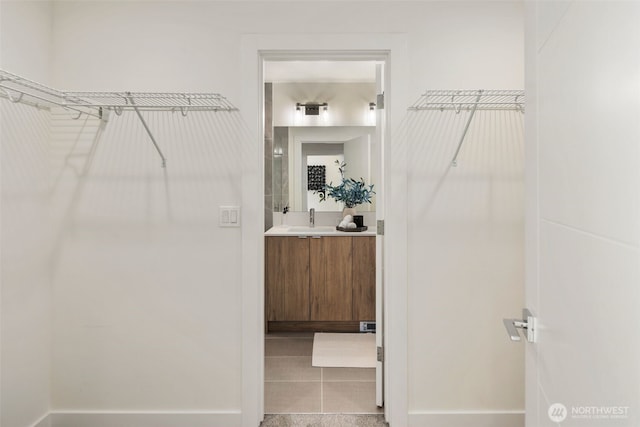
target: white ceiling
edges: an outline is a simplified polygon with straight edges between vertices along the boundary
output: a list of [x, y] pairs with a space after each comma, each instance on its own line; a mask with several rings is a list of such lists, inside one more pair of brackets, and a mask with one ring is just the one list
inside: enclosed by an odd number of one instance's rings
[[265, 63], [264, 74], [266, 82], [279, 83], [302, 82], [375, 82], [375, 61], [271, 61]]

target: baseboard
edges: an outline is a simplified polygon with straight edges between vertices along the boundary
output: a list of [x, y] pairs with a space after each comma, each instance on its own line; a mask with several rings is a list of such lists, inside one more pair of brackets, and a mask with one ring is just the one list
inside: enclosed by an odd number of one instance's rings
[[352, 332], [356, 333], [360, 332], [360, 321], [267, 321], [267, 327], [268, 333], [275, 332]]
[[524, 427], [525, 424], [524, 411], [481, 412], [463, 411], [451, 411], [449, 412], [410, 412], [408, 417], [409, 427]]
[[50, 414], [46, 414], [39, 420], [35, 423], [34, 423], [32, 427], [52, 427], [51, 420], [51, 416]]
[[[240, 427], [242, 423], [242, 417], [240, 412], [104, 412], [68, 412], [56, 411], [45, 416], [32, 427], [197, 427]], [[524, 427], [524, 411], [480, 412], [450, 411], [452, 412], [410, 412], [408, 417], [409, 427]]]
[[35, 427], [241, 427], [242, 417], [240, 412], [70, 412], [56, 411], [50, 414], [51, 421], [50, 425]]

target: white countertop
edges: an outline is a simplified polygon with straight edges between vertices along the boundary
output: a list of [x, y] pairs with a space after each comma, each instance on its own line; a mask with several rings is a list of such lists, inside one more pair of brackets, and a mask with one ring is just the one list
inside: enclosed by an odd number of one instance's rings
[[329, 236], [368, 237], [375, 236], [376, 232], [375, 227], [369, 226], [368, 230], [360, 232], [345, 232], [337, 230], [335, 226], [328, 226], [318, 225], [314, 227], [305, 226], [287, 225], [282, 225], [278, 226], [275, 226], [265, 232], [265, 236]]

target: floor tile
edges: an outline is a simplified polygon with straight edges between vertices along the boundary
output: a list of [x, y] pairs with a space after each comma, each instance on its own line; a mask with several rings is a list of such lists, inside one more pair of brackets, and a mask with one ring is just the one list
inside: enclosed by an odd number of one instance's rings
[[312, 356], [313, 346], [313, 338], [280, 338], [278, 339], [271, 339], [265, 340], [265, 357], [284, 356]]
[[323, 388], [323, 413], [359, 413], [363, 414], [372, 413], [381, 413], [382, 409], [377, 407], [375, 403], [375, 382], [327, 382], [322, 384]]
[[288, 413], [321, 413], [321, 382], [265, 382], [265, 413], [271, 414]]
[[[265, 412], [271, 414], [326, 414], [331, 417], [340, 414], [379, 414], [384, 412], [375, 406], [375, 369], [367, 368], [315, 368], [311, 365], [313, 346], [313, 336], [284, 333], [265, 338]], [[337, 420], [324, 417], [319, 425], [315, 422], [300, 425], [316, 427], [332, 426], [343, 426]], [[347, 420], [341, 419], [345, 426], [350, 425]]]
[[305, 357], [265, 357], [265, 381], [321, 381], [321, 368], [312, 367], [311, 362], [311, 357], [303, 356]]
[[364, 381], [375, 382], [376, 378], [376, 373], [375, 368], [323, 368], [322, 377], [323, 381]]

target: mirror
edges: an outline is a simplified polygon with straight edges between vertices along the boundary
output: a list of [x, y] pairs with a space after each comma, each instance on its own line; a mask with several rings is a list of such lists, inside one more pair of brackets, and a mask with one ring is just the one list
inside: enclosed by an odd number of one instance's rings
[[[306, 211], [313, 207], [316, 211], [342, 211], [343, 205], [330, 198], [321, 203], [316, 191], [323, 183], [337, 185], [341, 179], [336, 160], [346, 162], [346, 176], [356, 179], [363, 178], [367, 185], [374, 184], [374, 192], [377, 181], [376, 173], [374, 140], [375, 126], [298, 126], [294, 127], [274, 127], [272, 176], [273, 182], [273, 207], [275, 212], [281, 212], [286, 205], [293, 211]], [[375, 195], [371, 203], [357, 206], [358, 211], [375, 211]]]

